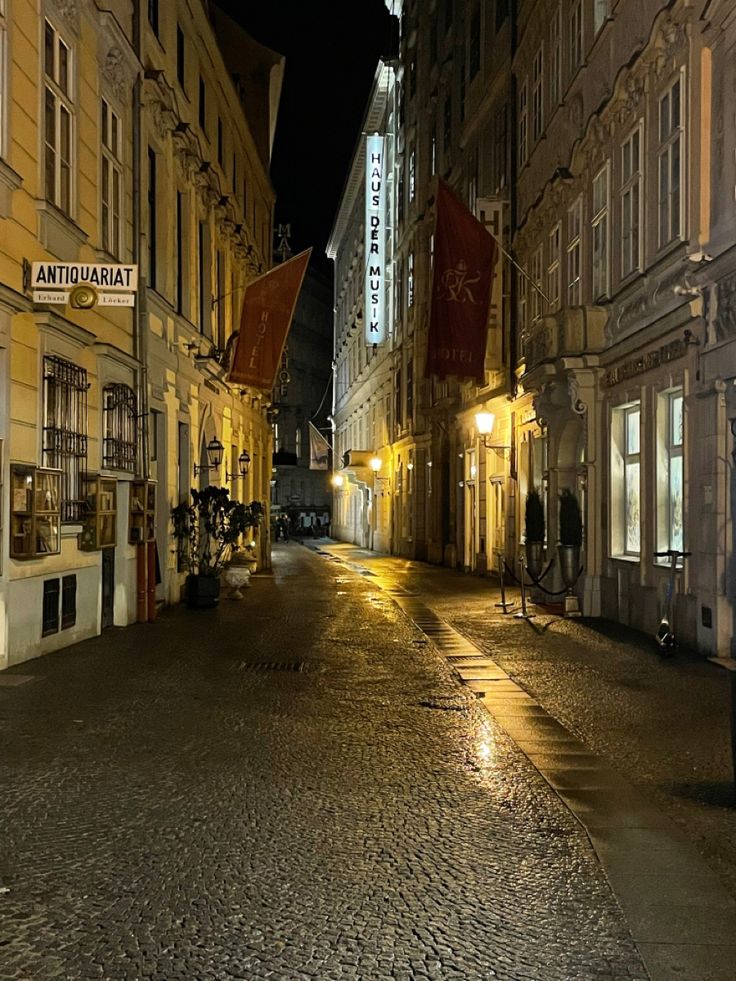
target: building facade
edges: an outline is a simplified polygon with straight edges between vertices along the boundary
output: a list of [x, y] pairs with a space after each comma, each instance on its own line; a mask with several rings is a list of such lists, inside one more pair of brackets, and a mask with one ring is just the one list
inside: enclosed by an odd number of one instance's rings
[[[4, 0], [0, 5], [0, 457], [2, 539], [0, 551], [0, 668], [68, 645], [109, 627], [153, 618], [157, 603], [178, 601], [183, 577], [177, 570], [169, 513], [194, 484], [229, 482], [236, 497], [268, 501], [271, 449], [267, 394], [234, 389], [223, 381], [245, 283], [269, 263], [274, 195], [267, 173], [283, 65], [281, 57], [255, 44], [213, 7], [204, 4]], [[205, 447], [215, 436], [226, 449], [222, 470], [193, 468], [209, 464]], [[254, 464], [244, 481], [233, 463], [247, 446]], [[262, 561], [267, 563], [267, 533], [262, 540]]]
[[[563, 589], [556, 553], [559, 494], [570, 489], [581, 503], [585, 530], [577, 594], [583, 611], [655, 633], [670, 575], [668, 550], [691, 552], [678, 569], [675, 614], [678, 636], [711, 657], [731, 657], [734, 617], [732, 456], [736, 413], [731, 365], [736, 136], [728, 102], [735, 23], [730, 4], [700, 0], [494, 0], [406, 2], [387, 4], [400, 19], [400, 51], [396, 66], [395, 166], [396, 220], [389, 235], [394, 303], [388, 341], [375, 357], [388, 367], [395, 401], [388, 442], [380, 451], [395, 471], [412, 460], [412, 491], [406, 520], [394, 479], [391, 536], [378, 545], [363, 535], [361, 544], [477, 572], [516, 571], [524, 533], [524, 503], [531, 488], [541, 492], [547, 527], [545, 589], [555, 596]], [[441, 178], [495, 237], [499, 252], [489, 318], [484, 382], [424, 377], [431, 287], [435, 178]], [[382, 373], [372, 385], [369, 373], [343, 386], [345, 404], [366, 403], [386, 384]], [[496, 419], [491, 436], [481, 434], [476, 416], [481, 409]], [[345, 521], [343, 536], [358, 541], [356, 510]], [[368, 438], [363, 448], [374, 452], [379, 444]]]

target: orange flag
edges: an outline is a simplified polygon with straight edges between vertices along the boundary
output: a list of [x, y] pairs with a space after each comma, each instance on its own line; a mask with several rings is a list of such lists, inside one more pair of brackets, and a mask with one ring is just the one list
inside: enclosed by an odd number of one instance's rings
[[312, 249], [310, 248], [270, 270], [246, 286], [239, 332], [227, 381], [269, 392], [274, 386], [284, 347]]
[[433, 278], [426, 369], [426, 376], [434, 374], [441, 379], [451, 375], [483, 382], [490, 292], [496, 257], [496, 243], [487, 230], [452, 192], [446, 183], [440, 179], [438, 184]]

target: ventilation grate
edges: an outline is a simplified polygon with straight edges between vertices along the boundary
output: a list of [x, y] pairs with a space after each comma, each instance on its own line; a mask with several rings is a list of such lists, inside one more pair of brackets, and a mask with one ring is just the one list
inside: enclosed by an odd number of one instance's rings
[[272, 662], [241, 662], [239, 666], [239, 670], [252, 673], [282, 672], [305, 673], [308, 669], [306, 661], [274, 661]]

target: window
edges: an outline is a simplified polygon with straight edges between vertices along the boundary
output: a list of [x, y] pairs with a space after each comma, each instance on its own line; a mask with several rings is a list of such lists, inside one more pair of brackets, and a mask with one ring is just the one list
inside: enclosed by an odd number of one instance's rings
[[444, 123], [443, 144], [443, 148], [445, 155], [449, 154], [451, 140], [452, 120], [452, 108], [451, 97], [448, 95], [445, 100], [444, 105]]
[[217, 155], [218, 163], [222, 168], [224, 165], [224, 137], [222, 120], [218, 116], [217, 129]]
[[623, 278], [640, 269], [641, 239], [641, 128], [637, 128], [622, 146], [621, 153], [621, 274]]
[[158, 0], [148, 0], [148, 21], [157, 37], [159, 33], [159, 5]]
[[407, 307], [410, 308], [414, 305], [414, 256], [413, 252], [408, 253], [407, 266]]
[[433, 177], [437, 172], [437, 147], [436, 128], [436, 124], [433, 124], [430, 136], [430, 173]]
[[155, 290], [157, 284], [157, 223], [156, 219], [157, 177], [156, 154], [149, 146], [148, 151], [148, 278], [148, 285]]
[[84, 505], [81, 477], [87, 468], [87, 372], [73, 363], [56, 356], [45, 356], [43, 362], [44, 402], [43, 421], [43, 456], [44, 466], [61, 470], [61, 520], [67, 522], [82, 521]]
[[61, 630], [66, 629], [75, 625], [76, 621], [76, 610], [77, 576], [73, 575], [62, 576], [61, 606]]
[[522, 332], [528, 327], [528, 318], [527, 295], [529, 287], [527, 277], [521, 274], [521, 272], [517, 271], [517, 292], [519, 308], [519, 328]]
[[683, 547], [684, 486], [683, 481], [684, 405], [682, 388], [659, 395], [657, 410], [657, 546], [659, 551], [670, 549], [681, 551]]
[[593, 8], [594, 34], [597, 34], [604, 24], [609, 15], [609, 10], [610, 0], [593, 0]]
[[184, 211], [183, 196], [182, 192], [177, 191], [176, 196], [176, 307], [177, 313], [183, 313], [184, 286], [184, 243], [183, 239], [184, 233]]
[[551, 311], [556, 311], [560, 305], [560, 294], [561, 290], [560, 273], [561, 229], [559, 222], [549, 234], [548, 243], [547, 294], [550, 304]]
[[579, 196], [568, 211], [567, 276], [568, 288], [567, 304], [572, 307], [580, 306], [582, 302], [581, 279], [582, 257], [582, 196]]
[[641, 407], [638, 401], [627, 406], [614, 408], [612, 417], [611, 468], [611, 519], [612, 537], [611, 546], [613, 554], [638, 556], [641, 550], [640, 471], [640, 435]]
[[184, 90], [185, 86], [185, 37], [180, 25], [177, 25], [176, 42], [176, 54], [177, 78], [180, 85]]
[[407, 422], [411, 424], [413, 416], [413, 361], [409, 360], [407, 364], [406, 373], [406, 412]]
[[472, 81], [480, 70], [481, 48], [481, 13], [479, 0], [476, 0], [473, 9], [470, 20], [469, 57], [469, 77]]
[[121, 126], [120, 119], [106, 100], [101, 99], [101, 132], [102, 154], [101, 201], [102, 249], [116, 257], [120, 257], [122, 249], [121, 234], [122, 229], [121, 216], [123, 169], [121, 156], [122, 152]]
[[609, 248], [608, 244], [609, 226], [609, 169], [607, 164], [598, 173], [593, 180], [592, 233], [592, 277], [593, 301], [608, 295], [609, 285]]
[[414, 149], [412, 149], [409, 155], [408, 166], [408, 186], [409, 202], [413, 202], [415, 198], [416, 188], [416, 153]]
[[72, 78], [72, 60], [71, 49], [52, 25], [46, 20], [45, 27], [44, 66], [45, 86], [44, 127], [44, 152], [45, 192], [47, 200], [56, 206], [67, 215], [71, 214], [72, 196], [72, 162], [73, 125]]
[[302, 432], [298, 425], [295, 431], [295, 452], [297, 459], [301, 459], [302, 455]]
[[507, 114], [506, 107], [502, 106], [497, 112], [494, 123], [494, 139], [492, 149], [492, 180], [497, 194], [507, 186], [507, 148], [508, 144], [507, 121]]
[[136, 401], [134, 392], [128, 385], [115, 383], [105, 386], [103, 390], [103, 445], [102, 460], [104, 468], [112, 470], [122, 470], [134, 474], [136, 467]]
[[559, 4], [552, 14], [550, 23], [549, 62], [549, 105], [551, 114], [560, 101], [562, 90], [562, 8]]
[[216, 288], [217, 292], [216, 303], [216, 321], [217, 335], [215, 339], [216, 346], [223, 351], [225, 347], [225, 339], [226, 305], [224, 301], [225, 290], [225, 260], [222, 251], [218, 249], [215, 256]]
[[658, 247], [661, 248], [681, 235], [681, 151], [683, 140], [681, 103], [682, 81], [679, 77], [659, 101], [658, 196]]
[[580, 66], [582, 61], [582, 4], [581, 0], [573, 0], [570, 8], [569, 35], [570, 75], [574, 75]]
[[543, 307], [543, 297], [539, 291], [542, 287], [543, 253], [541, 244], [532, 255], [531, 260], [530, 272], [533, 285], [530, 283], [530, 309], [532, 322], [536, 321], [541, 318], [544, 312]]
[[205, 135], [206, 135], [206, 87], [204, 79], [200, 75], [199, 84], [199, 100], [198, 113], [199, 125]]
[[525, 80], [519, 91], [518, 142], [519, 167], [521, 167], [526, 163], [528, 154], [528, 86]]
[[42, 637], [50, 635], [59, 631], [59, 610], [60, 580], [56, 578], [43, 581], [42, 620]]
[[509, 8], [510, 4], [509, 0], [496, 0], [496, 30], [500, 29], [509, 13]]
[[532, 139], [535, 144], [542, 135], [543, 127], [543, 51], [541, 45], [534, 58], [532, 68]]

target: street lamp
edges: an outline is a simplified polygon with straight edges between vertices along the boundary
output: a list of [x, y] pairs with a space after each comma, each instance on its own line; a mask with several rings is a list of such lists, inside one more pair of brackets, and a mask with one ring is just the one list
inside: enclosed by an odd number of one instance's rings
[[[251, 459], [247, 451], [245, 448], [238, 458], [238, 461], [239, 477], [245, 477], [249, 470]], [[234, 474], [229, 474], [226, 466], [226, 481], [234, 480], [238, 475]]]
[[510, 451], [511, 446], [495, 444], [489, 442], [495, 423], [495, 414], [485, 411], [479, 411], [475, 416], [476, 428], [485, 448], [494, 450], [499, 456], [503, 456], [505, 452]]
[[206, 452], [209, 463], [208, 465], [200, 465], [194, 464], [194, 475], [197, 476], [203, 471], [217, 470], [221, 466], [224, 449], [223, 444], [215, 437], [206, 445]]
[[331, 482], [332, 486], [336, 488], [341, 488], [344, 482], [344, 478], [342, 474], [336, 473], [332, 475]]

